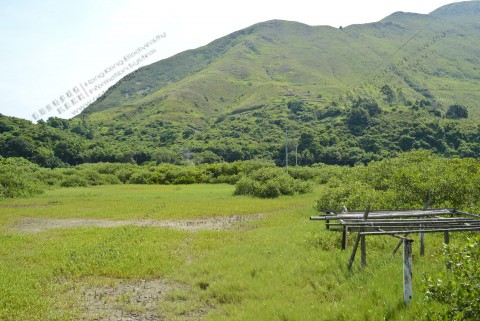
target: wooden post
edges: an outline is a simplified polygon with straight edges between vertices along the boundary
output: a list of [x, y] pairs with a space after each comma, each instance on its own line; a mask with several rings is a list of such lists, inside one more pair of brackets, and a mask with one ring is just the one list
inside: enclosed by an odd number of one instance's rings
[[366, 267], [366, 237], [365, 235], [361, 235], [361, 240], [360, 238], [361, 244], [361, 266], [362, 268]]
[[[398, 250], [403, 243], [403, 240], [400, 240], [399, 242], [392, 252], [392, 255], [395, 255]], [[404, 237], [406, 237], [410, 234], [408, 233], [406, 233], [405, 232]]]
[[446, 231], [444, 233], [444, 242], [445, 244], [449, 244], [449, 233], [450, 232]]
[[343, 226], [342, 237], [342, 250], [345, 250], [348, 244], [348, 228], [347, 226]]
[[[420, 251], [422, 256], [424, 253], [424, 238], [423, 233], [420, 234], [421, 242], [420, 247], [421, 247]], [[425, 206], [421, 209], [423, 210], [427, 210], [430, 206], [432, 202], [432, 199], [430, 199], [423, 205]], [[400, 240], [395, 248], [392, 253], [393, 254], [395, 254], [398, 250], [404, 241]], [[404, 237], [407, 237], [409, 234], [410, 233], [405, 233]]]
[[404, 239], [403, 242], [403, 287], [404, 303], [409, 304], [412, 298], [413, 293], [412, 286], [412, 244], [413, 240], [408, 239]]
[[[366, 263], [366, 251], [365, 236], [360, 234], [360, 230], [357, 234], [357, 237], [355, 242], [353, 248], [350, 260], [348, 265], [348, 269], [351, 269], [353, 262], [355, 258], [356, 252], [358, 248], [358, 244], [360, 243], [360, 240], [362, 240], [362, 267], [365, 267]], [[368, 217], [368, 215], [370, 211], [370, 205], [368, 204], [364, 213], [363, 218], [364, 222]], [[364, 256], [364, 252], [365, 250], [365, 254]]]
[[[366, 237], [367, 236], [363, 235], [361, 237], [361, 265], [363, 269], [366, 265]], [[363, 219], [364, 221], [367, 220], [369, 212], [370, 212], [370, 204], [367, 204], [366, 209], [364, 213]]]
[[355, 258], [356, 253], [360, 239], [360, 233], [357, 233], [357, 237], [353, 247], [351, 257], [349, 261], [348, 268], [349, 269], [351, 269], [352, 266]]
[[[420, 256], [424, 256], [425, 252], [425, 244], [424, 242], [425, 238], [424, 233], [420, 233]], [[430, 206], [432, 202], [432, 199], [429, 199], [424, 205], [423, 210], [427, 210]]]
[[[424, 233], [420, 233], [420, 255], [423, 256], [424, 256], [425, 252], [425, 248], [424, 241], [425, 238]], [[420, 227], [422, 227], [421, 225]]]

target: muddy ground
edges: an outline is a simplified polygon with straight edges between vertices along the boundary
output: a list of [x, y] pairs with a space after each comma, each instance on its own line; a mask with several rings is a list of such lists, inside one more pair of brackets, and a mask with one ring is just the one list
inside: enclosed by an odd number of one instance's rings
[[[166, 300], [171, 300], [168, 296], [168, 292], [181, 290], [188, 291], [188, 286], [175, 283], [170, 283], [160, 279], [154, 280], [144, 280], [135, 282], [118, 279], [110, 279], [106, 281], [109, 285], [86, 288], [82, 289], [82, 298], [80, 304], [83, 312], [80, 320], [115, 321], [149, 321], [166, 320], [166, 316], [161, 313], [158, 304]], [[206, 307], [185, 311], [179, 319], [187, 321], [193, 320], [197, 320], [207, 313], [210, 308]]]
[[[159, 304], [168, 300], [168, 293], [172, 291], [189, 291], [187, 285], [168, 282], [160, 279], [154, 280], [133, 281], [112, 278], [103, 283], [109, 285], [95, 286], [80, 286], [81, 299], [78, 303], [82, 313], [81, 320], [112, 321], [151, 321], [166, 320], [165, 316], [159, 311]], [[242, 228], [241, 222], [251, 221], [265, 217], [264, 213], [254, 215], [237, 215], [225, 217], [213, 217], [201, 219], [181, 220], [111, 220], [89, 219], [58, 219], [24, 218], [11, 227], [13, 231], [27, 233], [38, 233], [58, 228], [101, 227], [115, 227], [128, 225], [139, 226], [153, 226], [191, 231], [210, 230], [230, 230]], [[200, 307], [195, 309], [187, 309], [177, 320], [191, 321], [201, 319], [212, 307]]]
[[115, 227], [128, 225], [139, 226], [153, 226], [183, 230], [193, 231], [202, 230], [228, 230], [241, 228], [238, 223], [254, 220], [266, 216], [263, 214], [257, 214], [255, 215], [237, 215], [225, 217], [213, 217], [201, 219], [181, 220], [112, 220], [90, 219], [53, 219], [31, 218], [24, 218], [12, 227], [13, 230], [18, 232], [35, 233], [46, 231], [51, 229], [60, 228], [93, 227]]

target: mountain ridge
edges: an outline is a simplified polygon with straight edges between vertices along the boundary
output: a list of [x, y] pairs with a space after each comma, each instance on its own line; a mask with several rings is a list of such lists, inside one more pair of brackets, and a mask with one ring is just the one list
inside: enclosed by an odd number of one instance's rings
[[[479, 1], [456, 3], [442, 7], [427, 14], [396, 12], [377, 22], [340, 28], [325, 26], [313, 26], [291, 21], [275, 20], [259, 23], [227, 35], [199, 48], [186, 51], [142, 68], [120, 80], [96, 102], [70, 121], [51, 119], [35, 128], [8, 118], [0, 118], [0, 152], [4, 155], [20, 155], [47, 164], [111, 161], [164, 161], [196, 163], [208, 160], [231, 161], [257, 158], [273, 160], [280, 166], [285, 162], [285, 146], [298, 151], [298, 161], [304, 165], [316, 163], [347, 164], [366, 163], [414, 149], [428, 149], [445, 156], [480, 157], [480, 47], [480, 28], [476, 22], [480, 20]], [[20, 134], [26, 137], [21, 154], [14, 150]], [[47, 137], [63, 137], [63, 145]], [[56, 129], [47, 135], [49, 126]]]
[[431, 16], [447, 18], [452, 19], [452, 18], [456, 20], [458, 17], [462, 17], [476, 15], [480, 14], [480, 1], [475, 0], [473, 1], [465, 1], [457, 2], [445, 5], [429, 13]]
[[[255, 44], [264, 45], [263, 41], [272, 41], [272, 29], [274, 30], [273, 36], [281, 42], [282, 33], [295, 32], [296, 36], [310, 37], [314, 34], [330, 34], [330, 40], [347, 41], [342, 36], [343, 31], [347, 31], [372, 27], [379, 28], [387, 26], [392, 31], [393, 27], [400, 27], [398, 31], [403, 33], [407, 30], [401, 25], [402, 20], [408, 19], [409, 24], [413, 18], [421, 17], [425, 19], [430, 19], [429, 24], [436, 23], [444, 25], [444, 22], [436, 21], [435, 16], [446, 16], [442, 12], [452, 7], [459, 7], [459, 2], [438, 9], [427, 15], [423, 15], [397, 12], [376, 23], [361, 25], [353, 25], [340, 30], [332, 27], [320, 26], [310, 26], [296, 22], [273, 20], [257, 24], [238, 31], [216, 40], [205, 46], [184, 52], [162, 61], [153, 64], [135, 73], [134, 77], [142, 85], [129, 88], [118, 88], [124, 92], [123, 101], [128, 102], [137, 99], [143, 100], [138, 96], [148, 94], [174, 84], [194, 75], [208, 68], [214, 62], [220, 59], [231, 50], [241, 44], [242, 40], [247, 48], [255, 50]], [[110, 89], [100, 101], [83, 111], [87, 114], [105, 109], [105, 107], [118, 106], [118, 102], [109, 101], [109, 95], [119, 95]], [[150, 70], [156, 74], [156, 84], [152, 85], [145, 76]], [[118, 83], [115, 88], [128, 86], [129, 75]], [[238, 72], [241, 76], [248, 68], [243, 67], [238, 70], [229, 70], [233, 74]], [[246, 57], [247, 53], [237, 53], [234, 62]], [[252, 33], [257, 35], [255, 42], [247, 39]], [[422, 20], [423, 28], [428, 26]], [[471, 6], [471, 2], [461, 3]], [[288, 65], [282, 67], [288, 70]], [[478, 7], [478, 2], [473, 4]], [[346, 48], [340, 48], [343, 52]], [[158, 68], [163, 71], [157, 72]], [[249, 75], [244, 73], [243, 77]], [[367, 51], [367, 55], [372, 54]], [[184, 68], [178, 72], [179, 68]]]

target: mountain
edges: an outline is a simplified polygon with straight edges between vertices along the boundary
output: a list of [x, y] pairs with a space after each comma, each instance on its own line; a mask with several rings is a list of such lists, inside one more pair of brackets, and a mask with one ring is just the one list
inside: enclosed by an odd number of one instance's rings
[[261, 158], [273, 159], [280, 165], [285, 157], [286, 131], [289, 146], [297, 149], [300, 162], [306, 164], [319, 162], [345, 164], [375, 160], [403, 151], [419, 148], [430, 149], [447, 156], [480, 156], [478, 125], [480, 117], [478, 103], [480, 96], [480, 1], [466, 1], [447, 5], [427, 14], [396, 12], [378, 22], [339, 28], [324, 26], [310, 26], [296, 22], [275, 20], [259, 23], [216, 40], [198, 49], [186, 51], [142, 68], [122, 79], [93, 104], [70, 122], [76, 134], [89, 133], [84, 143], [83, 161], [133, 159], [126, 156], [114, 158], [111, 153], [126, 153], [138, 160], [158, 159], [152, 155], [172, 152], [183, 160], [210, 159], [232, 161], [240, 159]]
[[[287, 97], [293, 95], [306, 98], [320, 94], [329, 100], [337, 99], [340, 91], [362, 89], [370, 84], [393, 84], [404, 90], [414, 99], [433, 96], [442, 101], [470, 101], [460, 92], [465, 90], [464, 85], [478, 81], [478, 77], [479, 1], [455, 3], [440, 8], [428, 15], [423, 15], [397, 12], [379, 22], [363, 25], [356, 25], [341, 29], [323, 26], [315, 27], [289, 21], [269, 21], [255, 25], [217, 40], [199, 49], [187, 51], [143, 68], [132, 75], [124, 78], [99, 101], [84, 111], [89, 114], [110, 109], [111, 116], [122, 114], [122, 110], [147, 106], [149, 110], [162, 111], [162, 117], [178, 116], [187, 110], [197, 116], [212, 116], [257, 104], [262, 105], [278, 96]], [[448, 87], [440, 87], [448, 81]], [[451, 92], [445, 96], [443, 91]]]

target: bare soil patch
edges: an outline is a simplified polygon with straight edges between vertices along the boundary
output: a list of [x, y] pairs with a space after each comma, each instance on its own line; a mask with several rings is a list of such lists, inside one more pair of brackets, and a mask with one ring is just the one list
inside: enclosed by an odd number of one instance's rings
[[47, 208], [50, 206], [44, 205], [0, 205], [0, 208]]
[[[170, 283], [160, 279], [154, 280], [138, 281], [134, 282], [120, 279], [108, 279], [109, 285], [86, 288], [82, 290], [81, 308], [83, 309], [82, 320], [113, 321], [147, 321], [166, 320], [159, 303], [168, 300], [167, 296], [170, 291], [176, 290], [187, 291], [188, 287], [182, 284]], [[197, 319], [206, 314], [209, 310], [205, 308], [183, 314], [181, 320], [192, 320]]]
[[225, 217], [213, 217], [201, 219], [181, 220], [112, 220], [90, 219], [53, 219], [31, 218], [25, 218], [12, 227], [12, 229], [19, 232], [36, 233], [57, 228], [97, 227], [115, 227], [128, 225], [139, 226], [153, 226], [191, 231], [206, 230], [229, 230], [242, 228], [239, 223], [253, 220], [261, 218], [266, 214], [257, 214], [255, 215], [237, 215]]

